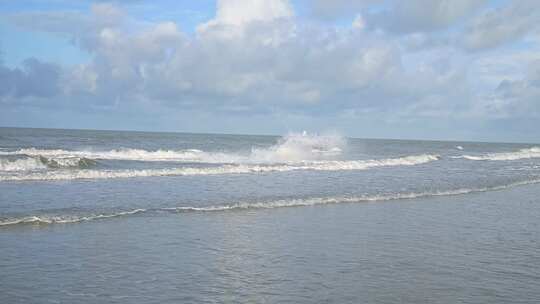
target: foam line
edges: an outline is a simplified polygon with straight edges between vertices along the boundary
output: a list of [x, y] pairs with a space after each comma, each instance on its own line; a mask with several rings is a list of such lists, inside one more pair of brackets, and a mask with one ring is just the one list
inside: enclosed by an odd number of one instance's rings
[[512, 152], [490, 153], [482, 155], [466, 155], [458, 156], [458, 158], [462, 158], [470, 160], [483, 161], [506, 161], [524, 159], [536, 158], [540, 158], [540, 147], [531, 147], [533, 148], [523, 149]]
[[0, 175], [0, 181], [32, 181], [55, 180], [98, 179], [126, 178], [137, 177], [203, 175], [240, 174], [266, 173], [273, 172], [283, 172], [301, 170], [330, 171], [351, 170], [364, 170], [376, 167], [409, 166], [422, 164], [434, 161], [439, 159], [439, 155], [433, 155], [425, 154], [423, 155], [409, 156], [397, 158], [377, 160], [355, 161], [323, 161], [305, 162], [298, 165], [223, 165], [215, 167], [197, 168], [190, 167], [180, 168], [154, 169], [126, 170], [61, 170], [41, 172], [30, 172], [22, 174], [12, 175]]
[[15, 160], [0, 158], [0, 171], [19, 171], [40, 170], [48, 168], [44, 163], [41, 162], [39, 158], [25, 157], [26, 158], [14, 159]]
[[9, 219], [0, 221], [0, 226], [5, 226], [21, 224], [65, 224], [96, 220], [131, 215], [139, 213], [146, 212], [146, 209], [136, 209], [134, 210], [121, 212], [108, 214], [102, 214], [86, 216], [29, 216], [18, 218]]
[[249, 151], [239, 152], [208, 152], [196, 149], [170, 150], [161, 149], [150, 151], [142, 149], [124, 148], [107, 151], [96, 151], [88, 150], [72, 151], [60, 149], [49, 149], [27, 148], [14, 151], [0, 151], [0, 155], [21, 155], [52, 158], [71, 158], [75, 157], [91, 159], [145, 161], [150, 162], [155, 161], [217, 163], [227, 163], [231, 164], [246, 163], [285, 163], [329, 159], [340, 154], [346, 145], [346, 140], [338, 135], [312, 135], [291, 133], [279, 139], [276, 144], [264, 148], [258, 147], [253, 148]]
[[384, 201], [399, 200], [432, 197], [462, 195], [473, 193], [502, 190], [513, 187], [540, 183], [540, 179], [531, 179], [498, 186], [474, 188], [463, 188], [450, 190], [430, 192], [402, 193], [382, 195], [362, 196], [344, 196], [309, 198], [286, 199], [270, 201], [256, 202], [242, 202], [226, 205], [219, 205], [202, 207], [192, 206], [183, 206], [164, 208], [154, 208], [144, 209], [142, 208], [114, 213], [80, 216], [69, 215], [61, 216], [34, 215], [0, 220], [0, 227], [5, 226], [10, 226], [22, 224], [66, 224], [121, 217], [153, 212], [167, 212], [178, 213], [201, 212], [220, 212], [251, 209], [269, 209], [291, 207], [299, 207], [346, 203], [377, 202]]
[[33, 171], [49, 169], [68, 168], [87, 168], [96, 164], [97, 162], [90, 159], [79, 157], [52, 157], [36, 156], [18, 155], [16, 159], [0, 157], [0, 172], [4, 171]]

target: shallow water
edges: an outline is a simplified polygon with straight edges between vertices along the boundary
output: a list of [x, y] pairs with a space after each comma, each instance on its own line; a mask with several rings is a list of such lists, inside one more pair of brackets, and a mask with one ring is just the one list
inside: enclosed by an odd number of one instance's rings
[[[0, 246], [3, 257], [0, 261], [0, 303], [108, 303], [221, 302], [434, 303], [538, 303], [540, 299], [540, 184], [540, 151], [535, 145], [344, 139], [336, 135], [291, 134], [285, 137], [17, 129], [0, 128]], [[52, 160], [67, 166], [49, 165]], [[89, 164], [76, 163], [84, 158]]]

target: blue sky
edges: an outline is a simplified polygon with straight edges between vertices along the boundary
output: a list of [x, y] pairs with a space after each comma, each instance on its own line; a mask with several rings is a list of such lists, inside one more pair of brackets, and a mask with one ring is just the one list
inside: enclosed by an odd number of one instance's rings
[[286, 0], [114, 1], [0, 1], [0, 126], [112, 129], [167, 131], [277, 134], [302, 130], [317, 132], [336, 131], [349, 136], [365, 137], [540, 142], [540, 13], [538, 1], [426, 0], [331, 0]]

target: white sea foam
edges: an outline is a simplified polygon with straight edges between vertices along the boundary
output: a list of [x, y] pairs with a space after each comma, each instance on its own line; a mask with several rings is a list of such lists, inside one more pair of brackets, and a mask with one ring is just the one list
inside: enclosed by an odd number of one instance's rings
[[132, 149], [126, 148], [107, 151], [94, 151], [90, 150], [72, 151], [57, 149], [45, 149], [27, 148], [9, 152], [0, 150], [0, 155], [22, 155], [60, 159], [67, 159], [76, 157], [90, 159], [121, 160], [150, 161], [192, 162], [211, 163], [286, 163], [303, 161], [328, 159], [340, 154], [346, 145], [346, 140], [338, 135], [313, 135], [292, 133], [279, 139], [276, 145], [265, 148], [253, 148], [248, 152], [207, 152], [196, 149], [170, 150], [159, 150], [151, 151], [140, 149]]
[[136, 209], [132, 210], [108, 214], [102, 214], [83, 216], [70, 215], [60, 216], [49, 216], [45, 215], [39, 216], [28, 216], [19, 218], [15, 218], [3, 220], [0, 221], [0, 226], [6, 226], [20, 224], [65, 224], [81, 222], [102, 219], [131, 215], [148, 211], [145, 209]]
[[276, 165], [258, 165], [254, 164], [224, 165], [213, 167], [196, 168], [192, 167], [159, 169], [119, 170], [58, 170], [42, 172], [30, 172], [22, 174], [0, 176], [0, 181], [24, 181], [57, 180], [92, 179], [126, 178], [137, 177], [168, 176], [197, 175], [243, 174], [255, 173], [282, 172], [301, 170], [329, 171], [352, 170], [364, 170], [375, 167], [400, 166], [409, 166], [427, 163], [439, 159], [439, 155], [435, 155], [423, 154], [425, 155], [405, 156], [407, 157], [376, 160], [354, 161], [318, 161], [304, 162], [293, 165], [286, 164]]
[[30, 158], [10, 159], [6, 159], [0, 158], [0, 171], [21, 171], [36, 170], [45, 169], [48, 167], [38, 159], [40, 158], [36, 158], [28, 157]]
[[86, 168], [96, 163], [95, 161], [86, 158], [76, 157], [52, 157], [48, 158], [43, 156], [31, 156], [23, 155], [16, 159], [4, 158], [0, 158], [0, 171], [30, 171], [43, 170], [49, 168]]
[[0, 152], [0, 155], [25, 155], [37, 157], [42, 157], [60, 159], [85, 158], [90, 159], [123, 160], [152, 161], [198, 161], [204, 158], [206, 153], [202, 151], [193, 149], [176, 151], [170, 150], [162, 150], [150, 151], [139, 149], [118, 149], [107, 151], [93, 151], [87, 150], [77, 151], [73, 151], [58, 149], [46, 149], [26, 148], [15, 151], [7, 152]]
[[341, 153], [347, 143], [344, 138], [338, 135], [308, 135], [305, 133], [300, 134], [292, 133], [279, 140], [277, 144], [270, 147], [262, 149], [258, 148], [253, 148], [248, 160], [255, 162], [290, 162], [311, 160], [324, 159], [325, 157], [337, 155]]
[[199, 207], [195, 206], [182, 206], [163, 208], [143, 208], [107, 214], [100, 214], [79, 216], [73, 215], [56, 216], [44, 215], [34, 215], [0, 220], [0, 226], [8, 226], [20, 224], [66, 224], [133, 215], [136, 214], [152, 212], [172, 212], [176, 213], [195, 212], [219, 212], [250, 209], [267, 209], [324, 205], [344, 203], [353, 203], [385, 201], [411, 199], [428, 197], [462, 195], [472, 193], [503, 190], [508, 188], [525, 185], [540, 183], [540, 179], [532, 179], [498, 186], [474, 188], [463, 188], [450, 190], [429, 192], [415, 192], [377, 195], [349, 196], [320, 197], [310, 198], [284, 199], [271, 201], [249, 202], [241, 202], [225, 205], [219, 205]]
[[500, 161], [517, 160], [521, 159], [540, 158], [540, 147], [534, 147], [526, 149], [522, 149], [518, 151], [511, 152], [491, 153], [486, 154], [482, 155], [466, 155], [458, 156], [458, 158], [463, 158], [471, 160], [483, 160]]
[[92, 166], [96, 163], [94, 160], [82, 157], [68, 157], [62, 158], [58, 157], [54, 158], [48, 158], [40, 157], [40, 160], [44, 163], [49, 167], [54, 168], [84, 168]]
[[540, 179], [534, 179], [497, 186], [476, 188], [463, 188], [451, 190], [430, 192], [416, 192], [378, 195], [352, 196], [343, 196], [316, 198], [298, 199], [288, 199], [265, 202], [245, 202], [227, 205], [203, 207], [182, 207], [162, 208], [161, 210], [169, 211], [184, 212], [194, 211], [197, 212], [205, 212], [222, 211], [242, 209], [267, 209], [289, 207], [311, 206], [342, 203], [372, 202], [409, 199], [439, 196], [447, 196], [460, 195], [479, 192], [496, 191], [506, 189], [512, 187], [524, 185], [540, 183]]

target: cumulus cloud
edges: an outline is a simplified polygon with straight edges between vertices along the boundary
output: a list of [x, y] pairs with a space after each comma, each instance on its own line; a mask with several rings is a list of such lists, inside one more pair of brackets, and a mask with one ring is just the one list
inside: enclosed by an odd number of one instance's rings
[[384, 3], [384, 0], [318, 0], [310, 1], [310, 9], [314, 15], [320, 18], [333, 20], [334, 19], [345, 16], [353, 16], [359, 13], [362, 9], [366, 8], [369, 4], [377, 4]]
[[522, 37], [528, 32], [538, 30], [538, 24], [540, 24], [540, 10], [538, 10], [538, 2], [534, 0], [524, 0], [520, 1], [512, 1], [504, 7], [494, 9], [490, 9], [474, 19], [468, 27], [462, 40], [464, 46], [470, 50], [478, 50], [491, 48], [499, 46], [509, 42], [517, 40]]
[[269, 21], [280, 18], [287, 18], [293, 16], [292, 8], [287, 0], [268, 1], [262, 0], [252, 0], [248, 1], [240, 0], [218, 0], [217, 5], [216, 18], [208, 22], [204, 26], [210, 26], [220, 24], [234, 25], [239, 26], [255, 21]]
[[[320, 81], [335, 82], [336, 76], [347, 82], [347, 86], [364, 85], [382, 65], [377, 62], [385, 55], [375, 55], [376, 51], [354, 54], [362, 48], [351, 39], [345, 45], [329, 47], [328, 43], [339, 37], [319, 37], [319, 32], [303, 33], [304, 38], [296, 39], [297, 29], [286, 18], [292, 15], [288, 3], [284, 2], [253, 1], [250, 12], [239, 16], [235, 16], [237, 1], [220, 1], [218, 7], [216, 18], [202, 26], [196, 36], [188, 39], [182, 35], [173, 23], [159, 23], [134, 33], [129, 33], [122, 28], [122, 24], [108, 24], [100, 22], [116, 10], [109, 6], [93, 8], [91, 14], [82, 18], [82, 31], [68, 32], [75, 41], [82, 41], [85, 48], [94, 53], [94, 61], [73, 70], [71, 80], [66, 83], [65, 92], [73, 93], [84, 91], [98, 95], [102, 101], [106, 98], [115, 103], [120, 99], [154, 99], [181, 106], [205, 106], [220, 103], [219, 107], [229, 109], [255, 108], [271, 102], [286, 106], [292, 104], [314, 103], [320, 101], [323, 90], [328, 91], [330, 86]], [[32, 27], [40, 24], [45, 31], [59, 30], [33, 14]], [[72, 22], [73, 17], [64, 12], [65, 22]], [[335, 72], [336, 65], [340, 65], [345, 71]], [[238, 33], [241, 29], [242, 35], [223, 35], [223, 33]], [[338, 58], [332, 58], [339, 54], [342, 59], [337, 63]], [[47, 20], [49, 16], [41, 16]]]
[[531, 63], [528, 69], [528, 73], [522, 79], [514, 80], [503, 80], [496, 89], [493, 95], [487, 100], [486, 109], [495, 115], [506, 118], [511, 117], [533, 117], [540, 118], [540, 61], [536, 61]]
[[[384, 112], [411, 108], [414, 103], [444, 105], [448, 85], [456, 80], [446, 75], [455, 69], [443, 71], [419, 66], [405, 67], [402, 62], [402, 51], [399, 44], [375, 33], [359, 31], [357, 26], [342, 30], [316, 25], [304, 25], [296, 22], [290, 3], [284, 0], [274, 1], [252, 0], [246, 9], [237, 9], [245, 1], [221, 0], [218, 4], [215, 18], [198, 27], [197, 32], [190, 36], [182, 33], [173, 22], [164, 22], [131, 27], [125, 26], [134, 22], [117, 7], [103, 4], [95, 5], [89, 14], [67, 12], [55, 14], [56, 18], [51, 26], [49, 16], [32, 14], [31, 22], [25, 15], [17, 15], [17, 23], [56, 33], [61, 31], [94, 56], [92, 61], [65, 71], [62, 92], [72, 99], [83, 96], [86, 104], [117, 106], [124, 104], [149, 103], [174, 108], [249, 113], [269, 113], [277, 110], [315, 115], [364, 110]], [[60, 27], [62, 17], [69, 26]], [[80, 27], [72, 23], [79, 19]], [[112, 15], [116, 22], [108, 22]], [[437, 113], [445, 113], [441, 107]]]
[[83, 48], [91, 48], [95, 43], [95, 39], [98, 39], [99, 31], [106, 28], [115, 28], [127, 23], [128, 18], [122, 9], [112, 4], [106, 3], [99, 3], [91, 5], [90, 13], [86, 13], [77, 11], [49, 11], [27, 12], [19, 13], [8, 16], [8, 20], [17, 25], [25, 29], [33, 31], [35, 30], [58, 34], [73, 39], [74, 43]]
[[21, 68], [15, 68], [11, 69], [0, 65], [0, 98], [4, 99], [8, 97], [16, 98], [35, 97], [53, 97], [59, 93], [59, 88], [60, 68], [54, 64], [44, 63], [32, 58], [23, 61]]
[[[19, 13], [8, 18], [22, 28], [62, 35], [92, 55], [91, 61], [72, 66], [61, 67], [40, 62], [26, 63], [17, 69], [0, 68], [0, 96], [20, 97], [29, 96], [53, 97], [50, 101], [64, 100], [65, 107], [111, 109], [141, 109], [162, 115], [184, 111], [193, 117], [224, 114], [259, 117], [277, 113], [282, 117], [331, 117], [353, 121], [367, 118], [395, 122], [435, 119], [482, 117], [534, 113], [537, 83], [534, 72], [522, 79], [512, 78], [501, 84], [501, 79], [486, 79], [487, 75], [501, 75], [499, 65], [507, 65], [506, 61], [493, 59], [496, 64], [486, 64], [480, 69], [474, 55], [463, 50], [464, 44], [469, 48], [490, 47], [501, 43], [469, 42], [484, 39], [496, 41], [481, 33], [491, 28], [482, 25], [489, 14], [485, 9], [478, 13], [483, 1], [375, 1], [369, 0], [357, 2], [317, 0], [313, 5], [337, 11], [347, 7], [356, 19], [348, 26], [330, 26], [325, 23], [304, 22], [296, 17], [291, 3], [285, 0], [268, 1], [264, 0], [219, 0], [217, 4], [215, 17], [199, 25], [193, 33], [187, 32], [171, 21], [145, 22], [135, 19], [118, 6], [109, 4], [95, 4], [88, 12], [68, 11], [61, 12]], [[464, 36], [469, 45], [443, 31], [462, 21], [477, 25]], [[490, 12], [508, 12], [504, 16], [526, 14], [512, 6]], [[515, 70], [528, 65], [529, 61], [516, 64]], [[498, 27], [493, 27], [493, 36], [499, 32]], [[372, 4], [378, 9], [365, 9]], [[522, 35], [514, 31], [511, 37]]]
[[316, 16], [326, 19], [335, 19], [344, 16], [362, 16], [367, 22], [366, 24], [372, 28], [378, 28], [393, 33], [399, 34], [417, 32], [429, 32], [444, 29], [469, 16], [488, 2], [484, 0], [410, 0], [406, 1], [390, 0], [315, 0], [310, 3], [310, 8]]
[[410, 0], [408, 1], [395, 1], [385, 9], [372, 13], [366, 13], [367, 24], [373, 27], [380, 28], [393, 33], [428, 32], [444, 29], [454, 24], [463, 18], [468, 16], [485, 4], [486, 0], [433, 0], [429, 1], [421, 0]]
[[270, 24], [278, 24], [292, 17], [293, 11], [290, 3], [286, 0], [276, 0], [272, 1], [260, 0], [251, 0], [247, 1], [241, 0], [218, 0], [217, 5], [215, 18], [198, 26], [197, 31], [199, 35], [210, 35], [216, 38], [229, 39], [244, 35], [246, 31], [255, 26], [262, 26]]

